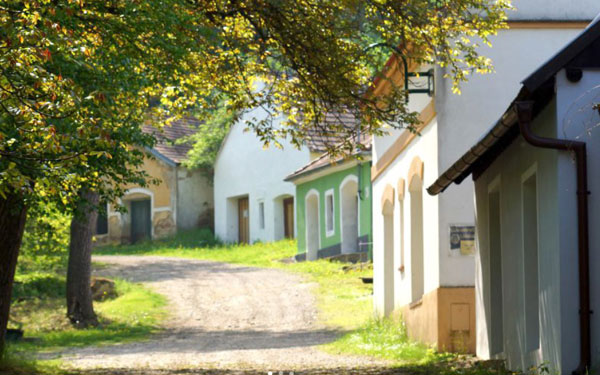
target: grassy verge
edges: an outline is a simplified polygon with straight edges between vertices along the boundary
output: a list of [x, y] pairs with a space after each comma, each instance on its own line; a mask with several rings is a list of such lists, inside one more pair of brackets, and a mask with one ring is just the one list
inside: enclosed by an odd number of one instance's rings
[[160, 323], [166, 315], [166, 300], [161, 296], [139, 285], [120, 280], [115, 280], [118, 297], [114, 299], [95, 303], [95, 310], [99, 316], [100, 326], [87, 329], [73, 329], [65, 316], [66, 307], [65, 302], [64, 277], [55, 275], [35, 273], [17, 276], [13, 297], [14, 301], [11, 310], [11, 326], [21, 326], [25, 331], [25, 340], [9, 345], [9, 353], [16, 357], [22, 356], [34, 352], [59, 350], [68, 347], [111, 344], [144, 339], [157, 330]]

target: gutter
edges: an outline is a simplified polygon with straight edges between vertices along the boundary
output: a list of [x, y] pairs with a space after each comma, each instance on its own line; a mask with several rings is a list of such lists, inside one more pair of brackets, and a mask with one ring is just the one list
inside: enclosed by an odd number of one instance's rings
[[586, 143], [580, 141], [556, 139], [537, 136], [531, 131], [531, 124], [533, 116], [534, 101], [516, 101], [515, 105], [520, 131], [524, 139], [531, 145], [535, 147], [565, 151], [573, 151], [576, 157], [577, 179], [577, 202], [578, 224], [578, 257], [579, 279], [580, 347], [580, 364], [571, 374], [576, 375], [587, 375], [591, 366], [591, 347], [590, 316], [592, 312], [590, 308], [589, 254], [588, 194], [589, 195], [587, 179], [587, 162]]

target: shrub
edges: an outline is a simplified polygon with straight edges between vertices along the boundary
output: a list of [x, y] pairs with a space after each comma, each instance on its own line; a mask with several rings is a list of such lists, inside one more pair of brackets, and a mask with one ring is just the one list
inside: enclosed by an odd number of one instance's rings
[[66, 268], [66, 264], [68, 257], [68, 250], [70, 223], [70, 216], [58, 210], [55, 206], [48, 204], [41, 203], [30, 208], [23, 237], [23, 241], [20, 252], [17, 273], [32, 272], [39, 271], [50, 272]]

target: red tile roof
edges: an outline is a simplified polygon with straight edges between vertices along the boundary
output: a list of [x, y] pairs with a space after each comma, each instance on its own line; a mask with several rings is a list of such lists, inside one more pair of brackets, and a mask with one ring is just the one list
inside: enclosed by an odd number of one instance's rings
[[143, 132], [154, 135], [157, 141], [153, 149], [161, 155], [177, 164], [179, 164], [187, 158], [187, 153], [192, 147], [191, 143], [176, 144], [176, 141], [184, 137], [193, 135], [201, 124], [197, 119], [190, 117], [174, 120], [171, 124], [166, 124], [160, 129], [150, 125], [144, 125]]
[[311, 152], [322, 153], [327, 151], [344, 140], [346, 133], [342, 134], [337, 133], [332, 128], [341, 126], [347, 129], [354, 129], [358, 124], [356, 117], [350, 113], [327, 113], [322, 121], [320, 121], [318, 125], [309, 129], [306, 144]]

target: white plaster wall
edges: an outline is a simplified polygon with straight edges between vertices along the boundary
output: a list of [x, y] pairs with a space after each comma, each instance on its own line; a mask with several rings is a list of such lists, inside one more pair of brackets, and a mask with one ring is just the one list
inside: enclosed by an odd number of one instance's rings
[[517, 9], [509, 14], [509, 20], [590, 20], [598, 13], [600, 13], [600, 3], [596, 0], [578, 0], [575, 2], [572, 0], [513, 0], [513, 5]]
[[181, 166], [177, 166], [177, 227], [184, 230], [196, 228], [202, 224], [208, 224], [201, 221], [209, 215], [213, 208], [213, 187], [208, 179], [197, 170], [190, 170]]
[[[600, 227], [600, 199], [597, 194], [600, 190], [600, 127], [600, 114], [592, 107], [600, 102], [600, 70], [585, 70], [580, 82], [574, 83], [567, 81], [564, 71], [559, 72], [556, 77], [557, 93], [557, 136], [566, 139], [578, 139], [587, 143], [588, 179], [588, 190], [592, 192], [588, 197], [589, 216], [591, 287], [591, 310], [600, 312], [600, 273], [595, 272], [595, 268], [600, 262], [600, 232], [594, 229]], [[579, 333], [579, 321], [578, 308], [579, 304], [578, 285], [577, 229], [576, 192], [576, 170], [572, 156], [566, 153], [560, 153], [558, 168], [559, 172], [558, 187], [560, 198], [561, 279], [569, 282], [561, 283], [562, 309], [562, 337], [564, 371], [572, 371], [578, 363]], [[592, 356], [596, 369], [600, 362], [600, 319], [597, 313], [591, 315], [592, 323]]]
[[[500, 32], [492, 41], [493, 48], [484, 48], [481, 52], [493, 60], [495, 73], [487, 75], [474, 75], [470, 77], [469, 82], [463, 85], [461, 95], [452, 94], [449, 81], [438, 78], [436, 88], [436, 107], [440, 124], [439, 129], [440, 146], [439, 151], [439, 163], [441, 173], [448, 168], [472, 146], [501, 116], [520, 89], [520, 82], [558, 51], [581, 31], [575, 30], [537, 30], [514, 29]], [[439, 197], [440, 217], [439, 227], [440, 249], [440, 284], [446, 286], [473, 285], [474, 271], [473, 262], [466, 262], [460, 257], [452, 256], [449, 249], [449, 226], [453, 224], [474, 224], [473, 188], [470, 177], [459, 185], [452, 185]]]
[[[435, 181], [438, 175], [436, 152], [438, 142], [437, 135], [437, 124], [434, 118], [431, 124], [424, 129], [418, 141], [413, 143], [405, 150], [403, 155], [378, 178], [373, 185], [373, 224], [374, 236], [373, 240], [374, 284], [374, 306], [377, 313], [381, 314], [383, 310], [383, 300], [386, 287], [383, 282], [383, 220], [381, 198], [386, 185], [389, 184], [395, 189], [394, 220], [394, 305], [398, 307], [411, 303], [411, 262], [410, 194], [408, 190], [408, 175], [411, 163], [414, 157], [418, 157], [424, 162], [424, 188]], [[439, 284], [438, 259], [437, 253], [439, 246], [437, 234], [438, 230], [438, 198], [430, 196], [423, 190], [424, 242], [424, 258], [425, 262], [424, 273], [425, 280], [424, 289], [425, 293], [436, 289]], [[400, 178], [406, 179], [404, 204], [400, 205], [398, 201], [397, 183]], [[403, 273], [399, 271], [401, 242], [404, 242], [404, 261], [405, 269]], [[404, 212], [404, 239], [400, 234], [400, 209], [403, 205]]]
[[[295, 188], [292, 183], [282, 181], [286, 176], [310, 161], [309, 151], [305, 148], [298, 150], [286, 141], [282, 142], [284, 149], [279, 149], [272, 146], [264, 150], [263, 145], [252, 131], [244, 131], [246, 119], [265, 117], [265, 113], [261, 108], [248, 113], [232, 128], [223, 145], [216, 162], [214, 180], [215, 234], [227, 242], [234, 242], [238, 241], [237, 214], [237, 197], [244, 196], [249, 196], [250, 234], [250, 241], [272, 241], [278, 239], [278, 231], [275, 227], [276, 223], [283, 226], [283, 222], [275, 222], [275, 199], [283, 195], [295, 196]], [[261, 199], [265, 202], [265, 230], [259, 228], [259, 218], [258, 203]]]
[[[383, 286], [377, 275], [382, 269], [382, 257], [377, 254], [383, 250], [382, 223], [380, 200], [385, 185], [389, 183], [396, 189], [397, 178], [406, 176], [405, 170], [412, 160], [414, 150], [420, 150], [419, 155], [424, 162], [426, 176], [433, 170], [440, 173], [446, 170], [492, 126], [502, 114], [520, 88], [520, 82], [581, 31], [572, 29], [556, 30], [548, 29], [534, 30], [514, 29], [500, 32], [493, 40], [493, 48], [482, 48], [482, 53], [492, 58], [496, 72], [489, 75], [473, 75], [467, 83], [462, 85], [462, 95], [451, 94], [451, 82], [442, 78], [444, 71], [436, 70], [436, 91], [435, 100], [437, 116], [436, 137], [421, 135], [381, 176], [374, 181], [373, 213], [374, 217], [374, 302], [376, 310], [381, 306]], [[427, 278], [425, 292], [440, 286], [471, 286], [475, 284], [475, 257], [452, 255], [449, 248], [449, 226], [453, 224], [474, 224], [473, 184], [470, 179], [458, 186], [454, 185], [436, 198], [436, 213], [425, 210], [426, 231], [436, 227], [436, 233], [426, 232], [425, 252], [431, 252], [431, 242], [435, 241], [436, 254], [425, 257]], [[409, 274], [410, 255], [410, 203], [407, 198], [404, 205], [405, 245], [405, 259], [406, 275], [396, 281], [396, 294], [399, 305], [410, 302]], [[375, 137], [374, 165], [397, 137]], [[416, 109], [422, 102], [424, 95], [412, 95], [410, 104]], [[439, 174], [424, 182], [426, 188]], [[395, 223], [399, 222], [399, 214], [395, 215]], [[424, 202], [431, 198], [425, 193]], [[435, 142], [428, 142], [430, 138], [440, 140]], [[435, 128], [430, 126], [427, 131]]]
[[[525, 369], [545, 362], [555, 369], [568, 368], [570, 373], [574, 368], [565, 365], [565, 358], [561, 350], [561, 339], [563, 339], [561, 297], [565, 285], [572, 283], [569, 279], [565, 279], [562, 270], [563, 257], [560, 253], [563, 240], [562, 220], [558, 216], [570, 217], [569, 213], [563, 212], [562, 197], [557, 190], [557, 184], [561, 177], [557, 163], [559, 157], [556, 151], [531, 147], [519, 136], [478, 179], [475, 184], [477, 213], [477, 249], [476, 313], [477, 355], [482, 358], [502, 358], [507, 360], [507, 367], [513, 370]], [[524, 282], [526, 270], [524, 264], [522, 208], [522, 177], [533, 167], [537, 168], [538, 224], [538, 264], [540, 327], [540, 349], [529, 352], [526, 347], [526, 332]], [[499, 180], [500, 191], [502, 291], [503, 309], [499, 312], [491, 305], [490, 292], [490, 275], [488, 190], [490, 185]], [[551, 103], [535, 121], [533, 127], [535, 134], [551, 137], [555, 134], [555, 103]], [[491, 320], [502, 316], [503, 332], [503, 352], [490, 354], [491, 332]], [[490, 316], [496, 311], [495, 318]]]

